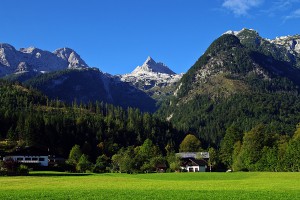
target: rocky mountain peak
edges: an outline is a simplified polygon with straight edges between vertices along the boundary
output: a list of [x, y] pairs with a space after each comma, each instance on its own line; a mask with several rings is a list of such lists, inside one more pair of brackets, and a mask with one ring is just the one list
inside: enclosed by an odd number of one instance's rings
[[15, 49], [12, 45], [5, 43], [0, 43], [0, 52], [6, 50], [15, 50]]
[[156, 73], [160, 73], [167, 74], [171, 75], [176, 73], [171, 70], [171, 69], [164, 64], [160, 62], [155, 62], [149, 55], [146, 60], [142, 66], [138, 66], [132, 73], [133, 74], [152, 73], [150, 72]]
[[52, 53], [48, 51], [42, 50], [35, 47], [21, 48], [17, 50], [11, 45], [3, 43], [0, 43], [0, 77], [18, 72], [25, 72], [29, 71], [40, 72], [48, 72], [70, 68], [88, 68], [88, 66], [75, 51], [69, 48], [61, 48], [56, 50]]
[[[16, 59], [18, 57], [18, 53], [17, 51], [12, 45], [4, 43], [0, 43], [0, 65], [7, 67], [7, 69], [3, 69], [2, 71], [10, 70], [20, 62]], [[1, 72], [0, 74], [1, 76]]]
[[300, 54], [300, 35], [295, 35], [293, 36], [288, 36], [276, 37], [274, 40], [270, 40], [270, 42], [275, 44], [281, 46], [285, 47], [288, 51], [292, 52], [294, 51], [299, 54]]
[[146, 60], [143, 65], [147, 65], [156, 64], [156, 63], [153, 59], [152, 57], [148, 56]]
[[119, 77], [121, 81], [125, 82], [130, 83], [137, 88], [145, 92], [152, 97], [158, 99], [163, 96], [167, 96], [173, 93], [176, 84], [181, 78], [183, 74], [176, 74], [169, 68], [163, 63], [154, 61], [149, 55], [146, 60], [142, 66], [138, 66], [132, 73], [121, 75]]
[[69, 63], [68, 68], [76, 68], [81, 67], [85, 68], [89, 66], [81, 59], [81, 57], [72, 49], [68, 48], [64, 47], [66, 48], [61, 48], [54, 51], [53, 54], [57, 55], [57, 57], [61, 58]]
[[241, 34], [253, 34], [258, 35], [258, 32], [253, 29], [251, 29], [243, 28], [242, 30], [238, 31], [229, 30], [224, 33], [223, 35], [225, 34], [229, 34], [237, 36]]
[[277, 37], [274, 39], [269, 39], [260, 37], [258, 32], [257, 31], [253, 29], [249, 29], [243, 28], [242, 30], [238, 31], [234, 31], [230, 30], [225, 32], [223, 35], [228, 34], [237, 36], [241, 41], [242, 42], [250, 38], [254, 38], [266, 41], [276, 45], [279, 46], [286, 48], [291, 53], [293, 53], [293, 51], [299, 54], [300, 54], [300, 35], [296, 35], [290, 36], [292, 35], [285, 36], [281, 36]]
[[36, 51], [41, 51], [43, 50], [33, 47], [29, 47], [27, 48], [20, 48], [20, 50], [19, 51], [23, 53], [29, 53], [30, 54]]

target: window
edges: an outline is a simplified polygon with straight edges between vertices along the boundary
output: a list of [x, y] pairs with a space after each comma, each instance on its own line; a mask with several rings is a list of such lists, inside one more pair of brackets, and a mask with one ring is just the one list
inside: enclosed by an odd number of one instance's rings
[[32, 161], [37, 161], [39, 159], [35, 157], [36, 158], [32, 158]]
[[22, 161], [23, 159], [23, 157], [19, 157], [18, 156], [17, 161]]
[[195, 168], [195, 172], [199, 172], [199, 168]]
[[26, 157], [25, 160], [26, 161], [30, 161], [32, 159], [30, 157]]
[[39, 161], [45, 161], [45, 158], [39, 158]]
[[193, 168], [189, 168], [189, 172], [194, 172]]

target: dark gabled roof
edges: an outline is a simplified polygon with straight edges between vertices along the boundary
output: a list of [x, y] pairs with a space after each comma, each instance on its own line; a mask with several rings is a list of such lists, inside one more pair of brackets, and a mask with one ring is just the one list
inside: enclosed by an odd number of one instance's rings
[[203, 159], [201, 160], [190, 158], [188, 159], [187, 159], [182, 163], [184, 167], [185, 166], [203, 166], [207, 165], [207, 162], [204, 160]]
[[176, 153], [176, 156], [182, 158], [192, 158], [196, 159], [198, 158], [209, 159], [209, 152], [182, 152], [180, 153]]
[[160, 163], [156, 165], [156, 168], [167, 168], [167, 165], [164, 163]]
[[205, 160], [201, 160], [193, 159], [192, 161], [198, 165], [200, 166], [204, 166], [208, 164], [207, 163]]
[[18, 148], [14, 151], [6, 154], [6, 156], [48, 156], [49, 153], [48, 152], [46, 149], [44, 149], [36, 147], [26, 147], [24, 148]]

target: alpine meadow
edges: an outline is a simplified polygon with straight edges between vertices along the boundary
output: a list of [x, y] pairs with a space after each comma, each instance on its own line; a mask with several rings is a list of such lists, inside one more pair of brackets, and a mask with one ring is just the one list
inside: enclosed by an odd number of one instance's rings
[[14, 199], [18, 198], [25, 199], [98, 199], [180, 199], [184, 198], [191, 199], [273, 199], [287, 200], [292, 199], [296, 199], [300, 196], [299, 179], [299, 173], [273, 173], [269, 172], [231, 173], [177, 173], [155, 174], [140, 174], [134, 175], [110, 173], [111, 174], [99, 174], [95, 175], [89, 174], [75, 174], [46, 172], [40, 173], [33, 173], [26, 177], [0, 177], [0, 182], [2, 186], [0, 195], [1, 199]]

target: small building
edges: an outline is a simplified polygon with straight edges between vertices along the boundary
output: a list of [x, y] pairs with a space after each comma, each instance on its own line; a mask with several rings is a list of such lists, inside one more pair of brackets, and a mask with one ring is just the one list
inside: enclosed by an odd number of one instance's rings
[[26, 147], [22, 149], [20, 148], [18, 148], [13, 152], [6, 154], [3, 158], [4, 162], [5, 160], [9, 160], [11, 159], [17, 162], [24, 164], [40, 166], [48, 166], [48, 152], [46, 151], [44, 151], [35, 147]]
[[156, 165], [156, 172], [160, 172], [161, 173], [166, 172], [167, 168], [167, 165], [164, 163], [160, 163]]
[[187, 159], [189, 160], [186, 160], [182, 163], [181, 168], [183, 170], [189, 172], [205, 172], [207, 167], [207, 162], [203, 160], [191, 159]]
[[208, 152], [181, 152], [183, 153], [178, 153], [175, 155], [181, 159], [181, 169], [188, 172], [205, 172], [208, 166], [209, 154]]

